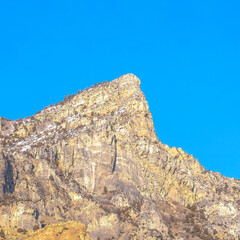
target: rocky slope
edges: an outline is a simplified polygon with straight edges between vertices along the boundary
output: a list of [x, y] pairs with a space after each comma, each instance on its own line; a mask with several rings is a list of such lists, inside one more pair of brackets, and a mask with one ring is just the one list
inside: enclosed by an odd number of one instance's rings
[[15, 228], [11, 227], [5, 228], [0, 229], [0, 240], [8, 239], [29, 240], [88, 240], [90, 239], [86, 231], [86, 226], [80, 222], [68, 221], [68, 222], [52, 224], [48, 225], [42, 229], [38, 229], [34, 228], [33, 230], [28, 230], [20, 228], [15, 227]]
[[[52, 231], [50, 226], [60, 224], [59, 228], [69, 229], [69, 235], [74, 227], [78, 233], [76, 222], [81, 222], [86, 226], [90, 239], [230, 239], [240, 239], [240, 181], [225, 177], [218, 173], [205, 170], [194, 157], [182, 151], [182, 149], [170, 148], [159, 141], [155, 132], [151, 114], [148, 108], [148, 104], [143, 93], [140, 89], [140, 80], [130, 73], [110, 82], [101, 83], [67, 98], [58, 104], [48, 107], [31, 117], [14, 121], [0, 118], [0, 235], [7, 239], [25, 239], [35, 230], [38, 237], [30, 239], [45, 239], [44, 234]], [[19, 235], [12, 237], [15, 228]], [[20, 234], [23, 230], [26, 236]]]

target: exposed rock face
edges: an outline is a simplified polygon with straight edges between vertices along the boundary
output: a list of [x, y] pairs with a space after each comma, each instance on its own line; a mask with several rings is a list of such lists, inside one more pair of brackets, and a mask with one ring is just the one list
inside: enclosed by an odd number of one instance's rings
[[[1, 229], [0, 227], [0, 240], [8, 238], [9, 239], [30, 240], [89, 240], [89, 236], [86, 232], [86, 226], [80, 222], [68, 221], [69, 222], [53, 224], [48, 225], [44, 228], [39, 230], [30, 230], [28, 231], [24, 229], [18, 228], [13, 228]], [[6, 234], [4, 232], [5, 230]]]
[[0, 142], [0, 224], [3, 230], [15, 227], [28, 230], [40, 228], [50, 224], [55, 224], [68, 221], [79, 221], [85, 224], [91, 239], [227, 239], [238, 239], [240, 235], [240, 219], [239, 214], [240, 200], [240, 181], [227, 178], [218, 173], [206, 171], [193, 156], [186, 153], [180, 149], [170, 148], [159, 141], [155, 132], [151, 114], [148, 108], [148, 104], [140, 88], [140, 80], [132, 74], [128, 74], [110, 82], [104, 82], [82, 92], [75, 96], [69, 97], [58, 105], [49, 107], [29, 118], [23, 120], [13, 121], [1, 118], [0, 124], [1, 133]]

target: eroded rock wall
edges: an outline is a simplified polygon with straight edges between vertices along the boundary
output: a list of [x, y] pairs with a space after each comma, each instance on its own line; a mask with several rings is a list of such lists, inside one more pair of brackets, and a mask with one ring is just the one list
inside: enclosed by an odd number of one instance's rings
[[[0, 226], [7, 228], [13, 227], [30, 230], [45, 227], [43, 226], [71, 220], [84, 222], [91, 239], [170, 239], [187, 238], [187, 234], [193, 239], [202, 239], [207, 236], [211, 239], [237, 239], [240, 233], [239, 205], [240, 189], [239, 181], [223, 177], [218, 173], [206, 171], [194, 157], [182, 151], [182, 149], [170, 148], [159, 141], [156, 135], [151, 114], [147, 102], [143, 93], [140, 89], [140, 80], [131, 73], [109, 82], [104, 82], [68, 98], [56, 106], [49, 107], [26, 119], [15, 121], [1, 119], [0, 156], [0, 201]], [[172, 208], [179, 219], [170, 219]], [[169, 212], [163, 212], [162, 206], [166, 203], [172, 206], [166, 208]], [[188, 230], [180, 231], [183, 223], [189, 226]], [[169, 223], [176, 220], [174, 226]], [[198, 224], [196, 228], [194, 221]]]

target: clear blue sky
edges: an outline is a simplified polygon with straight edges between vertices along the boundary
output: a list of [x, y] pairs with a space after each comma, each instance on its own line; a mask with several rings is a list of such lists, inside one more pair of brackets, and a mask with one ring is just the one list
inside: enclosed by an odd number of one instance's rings
[[44, 107], [63, 99], [64, 95], [75, 93], [96, 82], [109, 81], [126, 73], [136, 74], [142, 81], [141, 88], [145, 94], [150, 106], [159, 139], [170, 146], [182, 147], [184, 151], [194, 155], [206, 169], [218, 171], [226, 176], [240, 178], [240, 79], [240, 2], [231, 0], [173, 1], [160, 0], [152, 1], [111, 0], [105, 1], [70, 0], [66, 1], [36, 0], [28, 0], [20, 1], [13, 0], [0, 2], [0, 116], [12, 119], [24, 118], [33, 114]]

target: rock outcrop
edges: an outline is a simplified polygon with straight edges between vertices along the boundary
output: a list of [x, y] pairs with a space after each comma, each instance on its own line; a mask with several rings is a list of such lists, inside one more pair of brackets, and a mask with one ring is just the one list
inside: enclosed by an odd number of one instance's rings
[[43, 239], [47, 231], [56, 234], [51, 230], [51, 226], [62, 234], [71, 234], [75, 231], [64, 225], [71, 221], [72, 226], [76, 226], [76, 233], [81, 232], [79, 226], [72, 221], [79, 222], [86, 225], [90, 239], [238, 239], [240, 235], [240, 181], [225, 177], [218, 173], [205, 170], [193, 156], [186, 153], [181, 149], [171, 148], [159, 141], [155, 132], [151, 113], [144, 95], [140, 88], [140, 80], [131, 73], [109, 82], [101, 83], [67, 98], [58, 104], [48, 107], [31, 117], [14, 121], [1, 118], [0, 127], [0, 217], [1, 233], [8, 239], [9, 235], [7, 229], [22, 229], [27, 232], [37, 230], [33, 239]]
[[35, 228], [35, 229], [27, 231], [26, 229], [16, 228], [0, 228], [0, 240], [6, 239], [6, 238], [10, 239], [29, 240], [89, 240], [89, 236], [86, 232], [86, 226], [79, 222], [69, 221], [67, 222], [48, 225], [44, 228], [39, 230]]

